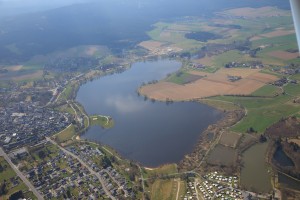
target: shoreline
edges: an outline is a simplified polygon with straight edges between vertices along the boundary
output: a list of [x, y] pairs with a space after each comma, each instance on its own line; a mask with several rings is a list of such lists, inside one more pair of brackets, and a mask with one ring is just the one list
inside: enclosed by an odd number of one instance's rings
[[[236, 108], [229, 111], [228, 110], [223, 108], [216, 105], [212, 105], [206, 102], [208, 99], [204, 98], [202, 99], [196, 98], [198, 99], [191, 99], [182, 101], [178, 100], [179, 101], [168, 100], [157, 100], [160, 102], [168, 103], [179, 102], [195, 102], [209, 106], [221, 112], [224, 112], [225, 114], [222, 118], [215, 123], [214, 124], [210, 124], [206, 129], [199, 134], [199, 137], [191, 153], [186, 154], [181, 160], [176, 163], [171, 163], [172, 164], [176, 164], [180, 169], [181, 163], [183, 163], [187, 157], [194, 154], [197, 150], [202, 149], [202, 146], [206, 146], [210, 144], [210, 143], [207, 138], [207, 133], [213, 129], [217, 130], [221, 129], [225, 129], [230, 127], [234, 125], [240, 121], [243, 117], [242, 118], [238, 117], [238, 121], [234, 123], [231, 122], [233, 114], [241, 115], [237, 113], [239, 113], [241, 109], [241, 107], [230, 102], [225, 102], [228, 104], [232, 104]], [[77, 84], [79, 84], [76, 91], [74, 93], [76, 94], [71, 95], [71, 100], [77, 103], [82, 106], [82, 111], [86, 114], [85, 108], [80, 103], [76, 101], [77, 93], [79, 89], [82, 85], [86, 83], [86, 81], [79, 79], [81, 80], [77, 80]], [[102, 73], [100, 72], [93, 74], [90, 78], [94, 80], [94, 79], [98, 79], [107, 75], [115, 73], [118, 70], [113, 70], [111, 71]], [[154, 170], [163, 166], [170, 163], [166, 163], [161, 165], [154, 168], [150, 167], [142, 166], [144, 168], [148, 170]], [[86, 127], [85, 130], [75, 136], [77, 140], [78, 139], [81, 140], [80, 135], [84, 134], [86, 130], [90, 127]], [[217, 134], [214, 134], [214, 140], [216, 140]], [[129, 69], [130, 69], [131, 66], [125, 68], [125, 71]], [[137, 88], [137, 92], [139, 93], [139, 88], [141, 87]], [[97, 115], [97, 116], [101, 116], [103, 115], [98, 114]], [[133, 162], [138, 163], [138, 160]], [[109, 147], [113, 149], [115, 148]], [[179, 59], [174, 59], [177, 60]]]

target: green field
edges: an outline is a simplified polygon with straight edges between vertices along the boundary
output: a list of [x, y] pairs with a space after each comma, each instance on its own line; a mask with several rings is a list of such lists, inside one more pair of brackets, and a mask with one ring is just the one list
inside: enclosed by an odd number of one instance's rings
[[60, 99], [66, 100], [70, 99], [70, 98], [72, 94], [73, 89], [74, 91], [74, 86], [70, 84], [68, 84], [61, 94], [60, 97]]
[[300, 81], [300, 73], [293, 75], [289, 78], [291, 79], [294, 79]]
[[168, 165], [164, 165], [157, 168], [151, 169], [147, 169], [147, 167], [144, 171], [144, 175], [145, 177], [149, 177], [165, 174], [171, 174], [176, 173], [178, 172], [177, 165], [175, 164], [166, 164]]
[[56, 140], [61, 143], [66, 141], [72, 139], [72, 137], [76, 135], [76, 131], [74, 125], [71, 125], [57, 135], [56, 136]]
[[112, 128], [114, 125], [114, 120], [111, 118], [107, 116], [95, 115], [94, 116], [90, 116], [90, 124], [91, 126], [95, 126], [97, 125], [102, 127], [103, 128], [107, 128], [105, 129]]
[[276, 95], [276, 94], [280, 94], [281, 92], [281, 90], [277, 87], [273, 85], [266, 85], [253, 92], [252, 95], [255, 96], [259, 96], [272, 97]]
[[300, 96], [300, 88], [299, 84], [289, 84], [284, 87], [285, 92], [289, 95], [293, 96], [297, 97], [295, 96]]
[[151, 199], [156, 200], [160, 200], [164, 199], [165, 200], [169, 200], [176, 199], [177, 189], [178, 189], [178, 185], [177, 181], [171, 180], [163, 180], [157, 179], [153, 184], [151, 190]]
[[[263, 133], [266, 129], [266, 128], [279, 121], [281, 118], [293, 115], [300, 111], [300, 106], [296, 104], [291, 103], [294, 97], [287, 95], [282, 95], [272, 98], [247, 97], [242, 97], [222, 96], [210, 98], [211, 99], [227, 101], [235, 103], [240, 105], [247, 110], [247, 114], [241, 121], [231, 128], [233, 131], [240, 132], [246, 132], [251, 126], [256, 132]], [[300, 89], [297, 88], [297, 86], [291, 86], [289, 85], [284, 88], [292, 92], [296, 91], [300, 93]]]

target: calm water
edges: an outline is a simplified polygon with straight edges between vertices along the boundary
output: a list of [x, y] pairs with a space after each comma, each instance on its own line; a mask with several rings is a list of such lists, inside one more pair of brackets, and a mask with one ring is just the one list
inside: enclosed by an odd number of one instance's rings
[[278, 175], [278, 180], [280, 184], [280, 186], [286, 187], [292, 189], [300, 191], [300, 180], [297, 180], [285, 175], [286, 174], [283, 174], [279, 172]]
[[289, 158], [281, 148], [278, 148], [275, 152], [274, 157], [273, 157], [280, 165], [285, 167], [290, 166], [294, 166], [294, 165], [293, 161]]
[[246, 187], [246, 189], [255, 191], [260, 192], [267, 192], [271, 191], [272, 187], [271, 182], [271, 177], [269, 173], [268, 172], [268, 168], [266, 164], [265, 157], [268, 145], [267, 141], [266, 143], [259, 143], [254, 145], [248, 149], [243, 153], [243, 160], [244, 166], [241, 171], [241, 184]]
[[125, 158], [137, 161], [146, 166], [153, 167], [168, 163], [178, 162], [188, 153], [192, 151], [200, 134], [210, 124], [214, 123], [223, 116], [220, 112], [208, 106], [193, 102], [180, 102], [167, 105], [165, 102], [153, 102], [149, 100], [145, 100], [143, 96], [138, 96], [136, 92], [137, 88], [144, 82], [163, 79], [166, 75], [179, 69], [181, 64], [175, 61], [164, 60], [162, 61], [139, 63], [134, 64], [132, 68], [120, 74], [106, 76], [82, 86], [78, 92], [77, 99], [85, 108], [88, 114], [98, 114], [111, 116], [115, 122], [115, 127], [106, 130], [96, 126], [90, 128], [89, 131], [82, 137], [92, 140], [97, 140], [114, 148]]

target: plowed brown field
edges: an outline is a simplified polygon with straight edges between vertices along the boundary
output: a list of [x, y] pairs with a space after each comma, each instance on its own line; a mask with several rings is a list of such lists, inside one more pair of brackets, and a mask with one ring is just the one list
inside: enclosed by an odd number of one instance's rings
[[[255, 91], [266, 84], [274, 81], [278, 79], [277, 77], [267, 74], [260, 73], [260, 71], [255, 69], [222, 69], [213, 74], [193, 71], [189, 73], [200, 75], [206, 75], [206, 77], [189, 84], [183, 85], [176, 84], [170, 82], [162, 81], [156, 84], [147, 85], [139, 89], [141, 94], [154, 99], [163, 101], [167, 99], [171, 99], [177, 101], [184, 100], [188, 100], [207, 97], [211, 96], [222, 95], [248, 95]], [[228, 80], [228, 75], [233, 76], [240, 76], [243, 78], [238, 81], [232, 82]]]

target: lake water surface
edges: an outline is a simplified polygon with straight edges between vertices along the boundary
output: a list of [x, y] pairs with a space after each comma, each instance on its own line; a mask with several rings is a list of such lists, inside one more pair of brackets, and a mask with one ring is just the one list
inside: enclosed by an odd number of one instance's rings
[[91, 140], [96, 140], [102, 143], [110, 146], [117, 150], [123, 157], [140, 162], [143, 166], [154, 167], [168, 163], [172, 163], [180, 161], [186, 154], [192, 151], [202, 131], [222, 117], [222, 113], [209, 106], [194, 102], [178, 102], [170, 104], [163, 102], [152, 102], [137, 94], [137, 89], [144, 82], [163, 79], [166, 75], [179, 69], [181, 65], [179, 62], [166, 60], [150, 62], [142, 62], [134, 64], [130, 69], [120, 74], [109, 75], [85, 84], [80, 87], [77, 96], [77, 101], [83, 105], [87, 113], [91, 115], [98, 114], [111, 116], [115, 122], [115, 126], [110, 129], [103, 129], [97, 126], [92, 127], [81, 137]]
[[269, 172], [268, 171], [268, 167], [265, 160], [265, 157], [268, 146], [268, 145], [267, 141], [266, 143], [258, 143], [252, 146], [243, 153], [243, 160], [244, 166], [241, 171], [241, 185], [242, 185], [248, 190], [264, 193], [270, 192], [272, 189], [271, 180], [271, 176]]

